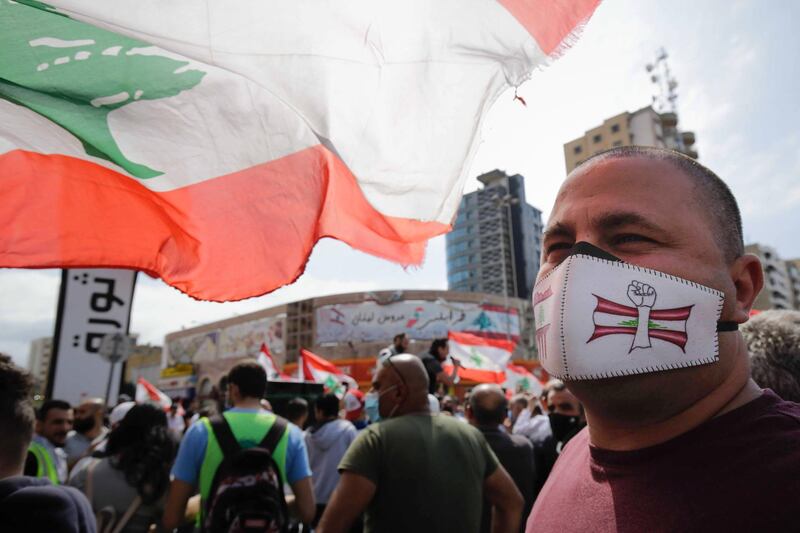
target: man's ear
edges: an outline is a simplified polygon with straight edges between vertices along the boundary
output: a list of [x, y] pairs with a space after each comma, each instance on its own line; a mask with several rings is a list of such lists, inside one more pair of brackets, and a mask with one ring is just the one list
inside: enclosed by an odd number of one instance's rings
[[749, 313], [756, 298], [762, 289], [764, 284], [764, 277], [762, 267], [759, 258], [752, 254], [745, 254], [734, 261], [729, 270], [733, 282], [736, 289], [735, 309], [731, 320], [741, 324], [745, 322], [749, 319]]
[[231, 403], [233, 403], [241, 398], [239, 393], [239, 389], [237, 385], [229, 382], [228, 387], [228, 398]]

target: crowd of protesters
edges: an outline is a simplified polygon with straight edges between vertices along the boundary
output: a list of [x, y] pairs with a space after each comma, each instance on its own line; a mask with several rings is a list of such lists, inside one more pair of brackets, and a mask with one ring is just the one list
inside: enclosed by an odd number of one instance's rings
[[[800, 407], [800, 347], [800, 312], [766, 311], [720, 342], [717, 364], [607, 379], [547, 382], [540, 393], [504, 390], [496, 384], [481, 384], [455, 394], [459, 362], [450, 357], [453, 369], [447, 373], [448, 343], [437, 338], [426, 354], [408, 354], [408, 336], [401, 334], [380, 354], [370, 390], [291, 399], [279, 417], [265, 399], [267, 374], [256, 361], [241, 361], [228, 372], [224, 405], [194, 413], [125, 401], [109, 409], [100, 400], [88, 399], [76, 406], [51, 398], [34, 411], [31, 377], [0, 355], [0, 527], [4, 531], [91, 532], [313, 530], [324, 532], [709, 531], [797, 531], [796, 507], [800, 502]], [[658, 151], [622, 150], [579, 169], [564, 185], [553, 210], [542, 262], [545, 269], [558, 265], [578, 239], [608, 247], [618, 254], [704, 281], [728, 292], [721, 316], [743, 325], [761, 284], [758, 261], [741, 255], [741, 227], [731, 240], [724, 231], [736, 226], [739, 214], [733, 199], [706, 168]], [[701, 200], [682, 203], [670, 200], [690, 191]], [[666, 216], [679, 207], [683, 210], [676, 220]]]
[[[525, 521], [563, 448], [587, 424], [583, 405], [562, 381], [551, 379], [538, 394], [505, 390], [494, 384], [477, 385], [460, 398], [450, 393], [453, 378], [430, 363], [432, 357], [443, 363], [447, 343], [438, 338], [424, 355], [395, 354], [386, 358], [367, 393], [349, 389], [341, 398], [329, 392], [310, 401], [297, 397], [288, 402], [284, 414], [288, 423], [279, 470], [286, 483], [287, 521], [295, 530], [340, 531], [525, 531]], [[88, 399], [74, 407], [60, 400], [46, 400], [33, 415], [30, 377], [4, 357], [0, 361], [1, 402], [0, 431], [16, 438], [4, 440], [0, 489], [0, 523], [21, 530], [86, 532], [97, 531], [143, 532], [147, 531], [201, 531], [214, 469], [223, 459], [209, 455], [209, 436], [215, 441], [213, 418], [124, 400], [108, 411], [100, 399]], [[756, 382], [787, 395], [800, 391], [800, 312], [764, 312], [744, 328]], [[233, 437], [244, 447], [257, 446], [276, 418], [263, 404], [267, 375], [255, 361], [236, 364], [227, 377], [227, 415]], [[381, 398], [378, 410], [369, 415], [367, 404], [373, 395]], [[458, 506], [442, 506], [442, 493]], [[184, 421], [169, 422], [179, 415]]]

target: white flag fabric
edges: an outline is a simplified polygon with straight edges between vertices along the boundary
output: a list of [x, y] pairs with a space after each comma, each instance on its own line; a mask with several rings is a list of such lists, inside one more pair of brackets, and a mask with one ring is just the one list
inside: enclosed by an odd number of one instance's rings
[[480, 137], [480, 123], [495, 100], [510, 86], [519, 86], [538, 67], [559, 56], [600, 0], [349, 0], [345, 2], [250, 0], [229, 1], [161, 0], [52, 0], [46, 3], [22, 0], [0, 2], [0, 267], [107, 266], [144, 270], [198, 299], [235, 300], [269, 292], [300, 277], [314, 244], [323, 237], [335, 237], [362, 251], [405, 264], [420, 264], [427, 239], [449, 231]]
[[172, 399], [145, 379], [141, 377], [139, 377], [136, 388], [135, 399], [136, 402], [141, 404], [146, 403], [153, 403], [166, 410], [170, 408], [172, 404]]
[[267, 379], [271, 381], [291, 381], [291, 378], [280, 370], [275, 363], [274, 360], [265, 343], [262, 343], [257, 360], [259, 364], [263, 367], [267, 375]]

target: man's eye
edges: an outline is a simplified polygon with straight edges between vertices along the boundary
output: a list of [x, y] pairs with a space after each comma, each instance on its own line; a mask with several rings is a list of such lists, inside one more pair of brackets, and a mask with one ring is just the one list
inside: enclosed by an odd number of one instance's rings
[[641, 235], [633, 234], [624, 234], [616, 236], [613, 240], [613, 244], [618, 245], [637, 242], [652, 242], [650, 239]]
[[548, 246], [546, 252], [548, 254], [561, 250], [568, 250], [572, 247], [572, 243], [562, 242], [554, 243]]

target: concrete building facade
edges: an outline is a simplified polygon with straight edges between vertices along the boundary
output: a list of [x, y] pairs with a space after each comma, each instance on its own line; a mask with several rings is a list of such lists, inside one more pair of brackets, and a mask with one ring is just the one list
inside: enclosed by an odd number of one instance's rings
[[543, 225], [541, 211], [526, 202], [523, 175], [508, 175], [502, 171], [496, 170], [477, 177], [484, 187], [463, 196], [453, 229], [446, 237], [448, 287], [450, 291], [489, 293], [526, 299], [530, 297], [538, 270], [541, 248]]
[[764, 287], [758, 296], [754, 304], [754, 309], [760, 310], [777, 309], [793, 309], [800, 310], [800, 269], [799, 260], [786, 261], [781, 259], [774, 248], [763, 244], [754, 243], [746, 246], [745, 251], [756, 255], [760, 258], [764, 274]]
[[41, 337], [31, 341], [28, 362], [28, 368], [34, 380], [35, 394], [44, 395], [52, 356], [53, 346], [53, 341], [52, 337]]
[[697, 160], [698, 153], [694, 147], [695, 141], [695, 133], [678, 129], [678, 115], [673, 112], [658, 113], [650, 105], [633, 112], [625, 112], [607, 119], [600, 125], [587, 131], [584, 135], [565, 144], [564, 149], [566, 172], [570, 172], [582, 162], [597, 153], [617, 147], [634, 145], [667, 148], [681, 152]]

